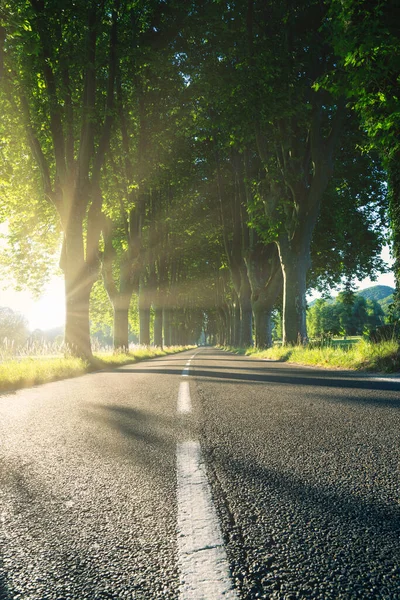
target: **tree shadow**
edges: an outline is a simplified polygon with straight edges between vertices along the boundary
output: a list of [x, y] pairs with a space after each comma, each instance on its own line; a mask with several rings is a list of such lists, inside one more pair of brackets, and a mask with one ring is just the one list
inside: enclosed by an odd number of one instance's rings
[[0, 600], [13, 600], [6, 582], [5, 575], [5, 570], [3, 561], [0, 557]]
[[336, 485], [313, 485], [304, 483], [300, 478], [268, 468], [249, 460], [231, 455], [224, 455], [220, 461], [225, 470], [234, 473], [233, 481], [237, 478], [247, 481], [251, 486], [253, 481], [265, 482], [268, 488], [272, 488], [281, 499], [285, 498], [317, 507], [320, 512], [334, 514], [341, 518], [345, 516], [349, 519], [356, 522], [362, 527], [367, 523], [382, 535], [392, 535], [397, 537], [400, 533], [400, 505], [394, 501], [391, 505], [377, 500], [369, 501], [343, 491], [339, 492]]
[[[324, 373], [318, 372], [318, 377], [311, 371], [299, 376], [299, 371], [268, 368], [267, 372], [248, 372], [255, 369], [231, 370], [230, 367], [214, 367], [208, 370], [194, 366], [193, 371], [190, 376], [210, 381], [214, 380], [242, 384], [264, 384], [305, 387], [349, 390], [360, 391], [364, 390], [368, 391], [368, 396], [361, 397], [357, 396], [337, 396], [336, 402], [364, 404], [368, 404], [393, 408], [400, 408], [400, 399], [398, 395], [399, 384], [395, 381], [380, 381], [364, 379], [357, 379], [353, 376], [336, 372], [333, 378], [331, 373]], [[182, 375], [182, 369], [174, 369], [166, 367], [154, 367], [150, 369], [136, 369], [124, 368], [120, 373], [142, 373], [154, 375], [158, 374], [165, 375]], [[373, 391], [391, 393], [391, 397], [370, 396]]]
[[[187, 419], [178, 419], [175, 414], [171, 417], [162, 416], [132, 407], [118, 405], [96, 404], [85, 410], [86, 420], [102, 425], [99, 432], [94, 427], [91, 431], [92, 440], [101, 444], [102, 451], [107, 450], [114, 455], [119, 453], [125, 460], [127, 456], [133, 461], [138, 461], [161, 476], [165, 475], [165, 466], [166, 462], [175, 464], [175, 452], [177, 440], [186, 435], [189, 424]], [[111, 434], [107, 436], [107, 431]]]
[[[320, 483], [310, 484], [292, 474], [272, 469], [241, 456], [213, 452], [204, 440], [203, 450], [208, 464], [219, 465], [225, 474], [222, 479], [231, 482], [228, 494], [222, 486], [220, 477], [215, 475], [215, 466], [209, 469], [217, 508], [222, 522], [229, 523], [225, 537], [233, 574], [242, 581], [243, 598], [268, 597], [280, 587], [280, 598], [290, 589], [297, 589], [296, 599], [310, 597], [301, 592], [305, 577], [322, 583], [326, 581], [326, 569], [332, 569], [331, 584], [335, 589], [325, 590], [332, 597], [350, 597], [348, 584], [359, 589], [362, 584], [369, 591], [366, 581], [370, 572], [379, 587], [389, 585], [387, 595], [375, 596], [373, 591], [361, 597], [397, 598], [398, 588], [392, 575], [400, 559], [398, 541], [400, 530], [400, 506], [394, 501], [390, 503], [376, 498], [362, 497], [334, 484]], [[237, 490], [248, 502], [245, 512], [238, 512]], [[287, 556], [302, 556], [304, 562], [287, 564]], [[253, 525], [257, 538], [248, 537]], [[244, 561], [248, 575], [241, 577]], [[324, 598], [324, 589], [320, 587], [318, 597]], [[229, 507], [232, 498], [235, 509]], [[265, 514], [266, 518], [258, 519]]]
[[171, 442], [172, 434], [175, 430], [173, 419], [156, 415], [131, 407], [117, 405], [97, 404], [92, 406], [88, 417], [104, 424], [118, 431], [123, 437], [134, 438], [148, 444], [155, 444], [160, 446], [164, 446]]

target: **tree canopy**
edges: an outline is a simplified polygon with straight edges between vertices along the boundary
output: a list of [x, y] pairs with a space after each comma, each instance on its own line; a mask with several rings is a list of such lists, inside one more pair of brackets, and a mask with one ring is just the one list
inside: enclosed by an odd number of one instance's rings
[[351, 290], [353, 279], [377, 274], [384, 267], [379, 255], [390, 234], [397, 262], [399, 249], [398, 191], [398, 38], [389, 16], [393, 2], [386, 1], [373, 8], [365, 2], [302, 0], [296, 3], [257, 0], [172, 2], [157, 0], [108, 0], [102, 3], [64, 0], [0, 0], [0, 109], [4, 117], [0, 124], [0, 220], [8, 222], [8, 245], [0, 255], [1, 268], [12, 273], [17, 282], [39, 292], [55, 265], [56, 252], [65, 278], [66, 347], [74, 354], [91, 358], [89, 315], [99, 328], [113, 325], [115, 349], [127, 350], [133, 329], [143, 345], [197, 342], [203, 329], [214, 342], [264, 346], [272, 344], [272, 328], [277, 309], [282, 317], [283, 343], [307, 343], [306, 292], [344, 283]]

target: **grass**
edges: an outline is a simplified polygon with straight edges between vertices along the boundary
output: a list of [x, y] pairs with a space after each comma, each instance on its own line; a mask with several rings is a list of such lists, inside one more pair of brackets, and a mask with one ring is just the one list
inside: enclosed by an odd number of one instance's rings
[[128, 353], [112, 354], [94, 353], [94, 360], [90, 362], [77, 358], [47, 357], [24, 357], [17, 359], [6, 360], [0, 364], [0, 391], [10, 391], [48, 382], [82, 375], [86, 373], [105, 368], [112, 368], [183, 351], [194, 346], [172, 346], [163, 350], [156, 348], [139, 348]]
[[280, 361], [335, 369], [349, 369], [353, 370], [391, 373], [400, 371], [400, 347], [398, 342], [394, 341], [383, 342], [375, 344], [362, 339], [355, 343], [346, 346], [336, 345], [317, 348], [298, 346], [278, 346], [262, 351], [252, 348], [244, 349], [227, 347], [226, 350], [256, 358], [262, 358]]

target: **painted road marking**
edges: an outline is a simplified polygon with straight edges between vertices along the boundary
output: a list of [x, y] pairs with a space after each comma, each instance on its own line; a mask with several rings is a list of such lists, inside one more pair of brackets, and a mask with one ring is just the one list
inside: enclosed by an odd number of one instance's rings
[[217, 515], [213, 504], [199, 442], [195, 441], [186, 441], [178, 444], [177, 453], [178, 545], [178, 561], [180, 573], [180, 600], [237, 600], [238, 597], [230, 579], [228, 562]]
[[189, 375], [190, 365], [190, 359], [186, 364], [184, 370], [183, 368], [182, 376], [186, 377], [187, 376]]
[[178, 413], [190, 413], [192, 409], [190, 393], [189, 388], [189, 382], [181, 382], [180, 385], [178, 396], [177, 409]]

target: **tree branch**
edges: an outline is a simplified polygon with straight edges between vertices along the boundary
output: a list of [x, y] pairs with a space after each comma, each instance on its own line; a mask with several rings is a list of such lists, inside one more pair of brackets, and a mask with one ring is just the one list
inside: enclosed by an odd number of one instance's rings
[[114, 118], [114, 94], [117, 63], [117, 13], [119, 5], [119, 0], [115, 0], [114, 5], [114, 9], [112, 15], [112, 24], [110, 38], [109, 61], [109, 71], [105, 112], [105, 116], [102, 133], [100, 139], [98, 148], [94, 163], [92, 177], [94, 181], [98, 181], [101, 169], [103, 165], [106, 153], [109, 147], [112, 125]]
[[112, 233], [113, 225], [111, 220], [104, 215], [103, 214], [102, 229], [102, 233], [104, 244], [104, 249], [103, 258], [101, 264], [101, 273], [105, 288], [111, 302], [114, 303], [118, 297], [118, 290], [113, 277], [113, 262], [115, 255], [115, 251], [112, 244]]
[[53, 70], [51, 66], [53, 58], [49, 43], [49, 38], [47, 30], [47, 25], [43, 14], [45, 9], [43, 0], [30, 0], [32, 6], [36, 15], [37, 30], [41, 44], [41, 53], [43, 72], [45, 80], [49, 104], [50, 120], [50, 127], [54, 149], [57, 174], [60, 180], [61, 186], [66, 183], [65, 144], [61, 114], [61, 108], [58, 101], [56, 83]]
[[4, 77], [4, 48], [6, 36], [6, 31], [5, 27], [1, 26], [0, 27], [0, 82]]
[[87, 65], [85, 74], [84, 89], [82, 103], [83, 107], [82, 112], [82, 122], [79, 151], [78, 160], [78, 180], [82, 181], [88, 178], [89, 174], [90, 162], [93, 154], [94, 144], [95, 117], [96, 75], [95, 65], [96, 55], [97, 27], [97, 21], [96, 4], [92, 3], [89, 9], [88, 16]]

